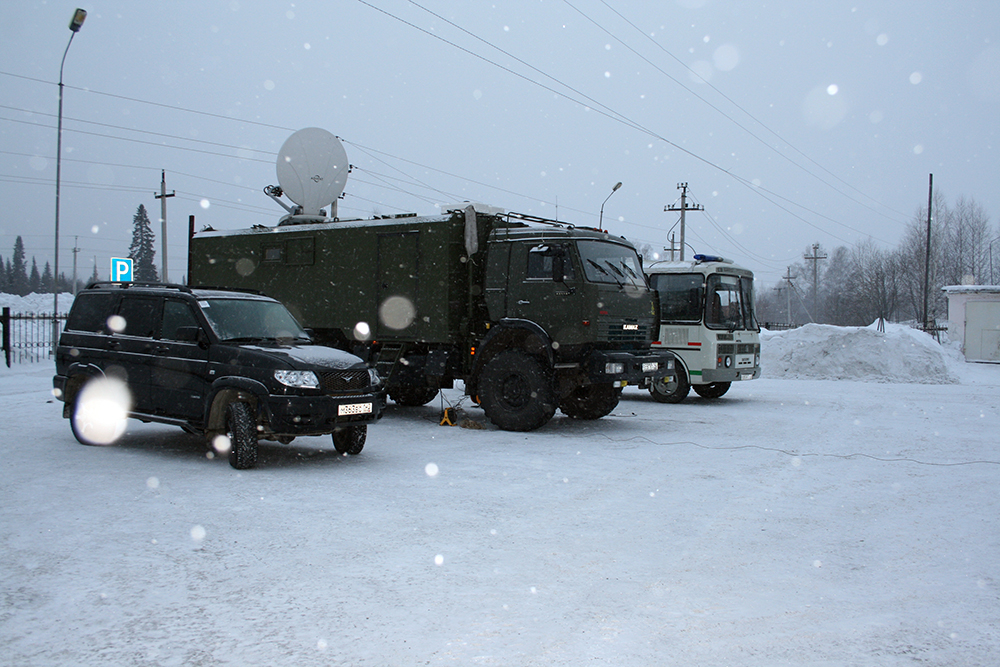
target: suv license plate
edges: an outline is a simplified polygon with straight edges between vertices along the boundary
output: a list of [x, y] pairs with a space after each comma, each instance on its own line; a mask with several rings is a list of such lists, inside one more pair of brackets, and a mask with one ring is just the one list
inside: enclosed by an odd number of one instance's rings
[[367, 414], [372, 412], [372, 403], [360, 403], [356, 404], [343, 404], [338, 407], [338, 416], [342, 416], [362, 414]]
[[643, 362], [642, 365], [642, 372], [653, 372], [659, 369], [659, 362]]

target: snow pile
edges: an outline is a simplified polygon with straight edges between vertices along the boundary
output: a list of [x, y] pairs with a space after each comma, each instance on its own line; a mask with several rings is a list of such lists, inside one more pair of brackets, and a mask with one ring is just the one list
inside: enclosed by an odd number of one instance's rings
[[952, 366], [959, 361], [927, 334], [903, 325], [886, 323], [882, 332], [874, 324], [868, 327], [846, 327], [812, 324], [788, 331], [773, 332], [761, 330], [762, 377], [771, 378], [834, 380], [843, 379], [870, 382], [936, 384], [959, 384], [961, 379]]
[[[54, 295], [33, 293], [24, 297], [0, 292], [0, 308], [8, 306], [13, 314], [52, 314]], [[64, 292], [59, 295], [59, 314], [67, 314], [75, 298], [72, 293]]]

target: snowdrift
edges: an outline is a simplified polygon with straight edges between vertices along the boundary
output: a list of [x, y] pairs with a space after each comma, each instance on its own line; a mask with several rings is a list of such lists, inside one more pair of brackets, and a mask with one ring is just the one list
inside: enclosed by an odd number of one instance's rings
[[761, 330], [762, 377], [773, 378], [830, 380], [845, 379], [868, 382], [890, 383], [959, 384], [961, 379], [952, 366], [957, 361], [928, 334], [903, 325], [886, 323], [882, 332], [874, 324], [867, 327], [844, 327], [828, 325], [809, 324], [793, 330], [776, 332]]
[[[51, 314], [53, 307], [54, 298], [52, 294], [42, 294], [32, 293], [26, 296], [22, 296], [0, 293], [0, 307], [9, 307], [14, 314]], [[62, 292], [59, 297], [59, 308], [60, 314], [67, 314], [75, 297], [71, 292]]]

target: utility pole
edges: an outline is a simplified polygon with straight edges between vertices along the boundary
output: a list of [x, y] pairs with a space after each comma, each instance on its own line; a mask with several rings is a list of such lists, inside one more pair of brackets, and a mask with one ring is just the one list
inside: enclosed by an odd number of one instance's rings
[[680, 211], [680, 260], [684, 261], [685, 237], [685, 213], [690, 210], [693, 211], [705, 210], [702, 205], [687, 206], [686, 196], [688, 185], [686, 182], [677, 184], [677, 189], [682, 190], [680, 207], [672, 206], [665, 207], [663, 211]]
[[161, 225], [162, 247], [162, 263], [161, 278], [164, 283], [169, 282], [167, 275], [167, 269], [168, 265], [167, 258], [167, 217], [166, 198], [175, 196], [174, 190], [169, 194], [166, 193], [165, 186], [165, 170], [161, 170], [161, 191], [157, 196], [154, 192], [154, 197], [161, 200]]
[[669, 250], [670, 256], [670, 261], [675, 261], [675, 237], [672, 233], [669, 240], [670, 244], [669, 249], [665, 247], [664, 250], [667, 251]]
[[929, 327], [928, 312], [929, 279], [930, 269], [931, 245], [931, 231], [933, 188], [933, 174], [929, 174], [929, 181], [926, 243], [925, 264], [925, 271], [923, 291], [923, 316], [924, 330], [928, 331]]
[[822, 259], [827, 259], [827, 254], [819, 255], [819, 243], [814, 243], [812, 246], [813, 255], [804, 255], [805, 260], [813, 262], [814, 303], [814, 310], [817, 310], [818, 298], [818, 261]]
[[77, 254], [81, 250], [78, 246], [78, 236], [74, 236], [74, 247], [72, 248], [73, 258], [73, 276], [72, 291], [75, 297], [77, 293]]
[[793, 287], [792, 281], [797, 277], [790, 274], [790, 267], [787, 267], [786, 272], [786, 276], [782, 278], [787, 284], [786, 293], [786, 310], [787, 324], [791, 325], [792, 323], [790, 308], [790, 298]]

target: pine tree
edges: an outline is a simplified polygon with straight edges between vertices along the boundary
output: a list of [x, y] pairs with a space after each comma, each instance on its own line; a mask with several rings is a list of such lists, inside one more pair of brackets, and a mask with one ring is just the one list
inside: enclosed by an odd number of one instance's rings
[[158, 273], [154, 261], [155, 256], [154, 243], [154, 237], [146, 210], [144, 205], [140, 204], [133, 219], [134, 226], [132, 241], [128, 255], [133, 261], [134, 281], [144, 281], [153, 282], [158, 281]]
[[11, 293], [16, 295], [23, 296], [28, 295], [28, 280], [24, 246], [21, 236], [17, 236], [13, 252], [13, 257], [10, 271]]
[[8, 278], [3, 258], [0, 255], [0, 293], [8, 293], [9, 291]]
[[37, 266], [36, 260], [33, 256], [31, 271], [28, 280], [28, 287], [29, 293], [41, 293], [41, 276]]
[[54, 293], [55, 288], [52, 271], [50, 264], [47, 261], [41, 276], [41, 293]]

